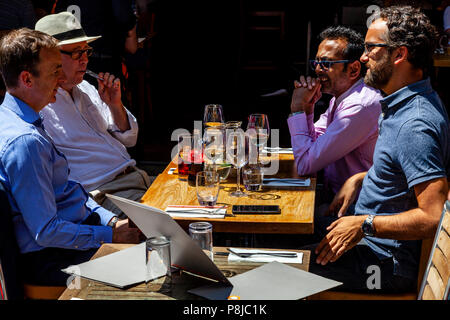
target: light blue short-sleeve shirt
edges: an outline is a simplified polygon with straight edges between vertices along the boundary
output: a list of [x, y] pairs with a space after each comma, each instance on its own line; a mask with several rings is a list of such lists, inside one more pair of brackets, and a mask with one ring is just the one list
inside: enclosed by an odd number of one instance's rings
[[[436, 92], [432, 89], [429, 78], [405, 87], [381, 100], [382, 110], [379, 120], [379, 136], [375, 147], [373, 165], [364, 179], [362, 189], [355, 207], [355, 214], [394, 215], [418, 207], [414, 186], [420, 183], [443, 177], [448, 177], [450, 173], [450, 144], [449, 119], [446, 111]], [[380, 259], [393, 258], [394, 264], [394, 274], [410, 278], [416, 279], [420, 254], [421, 241], [402, 241], [372, 237], [366, 237], [366, 241]]]

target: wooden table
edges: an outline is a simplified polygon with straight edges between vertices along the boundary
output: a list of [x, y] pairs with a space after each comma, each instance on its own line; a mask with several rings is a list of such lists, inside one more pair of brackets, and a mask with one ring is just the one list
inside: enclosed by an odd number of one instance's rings
[[[236, 177], [230, 177], [220, 184], [224, 187], [219, 191], [218, 204], [228, 204], [227, 213], [231, 213], [231, 207], [236, 204], [267, 205], [279, 205], [282, 213], [278, 215], [236, 215], [232, 217], [228, 216], [222, 219], [189, 218], [173, 217], [184, 229], [188, 228], [189, 223], [196, 221], [208, 221], [212, 223], [214, 232], [243, 233], [265, 233], [288, 234], [313, 234], [313, 225], [316, 179], [311, 177], [311, 185], [307, 187], [290, 189], [265, 189], [260, 192], [255, 192], [246, 197], [236, 198], [228, 194], [236, 189]], [[155, 180], [143, 197], [141, 202], [163, 210], [169, 205], [198, 205], [195, 187], [191, 186], [185, 181], [180, 181], [177, 174], [168, 174], [169, 169], [177, 167], [173, 160]], [[292, 154], [278, 154], [271, 156], [279, 158], [279, 172], [274, 176], [279, 177], [298, 177], [293, 167], [294, 159]]]
[[[152, 281], [148, 286], [144, 283], [125, 289], [121, 289], [109, 286], [105, 284], [91, 280], [84, 279], [80, 279], [79, 285], [79, 289], [66, 289], [58, 300], [70, 300], [74, 298], [90, 300], [171, 300], [175, 299], [188, 300], [204, 300], [201, 297], [188, 293], [188, 290], [212, 283], [211, 281], [183, 272], [178, 275], [173, 275], [171, 291], [166, 290], [165, 277]], [[262, 265], [262, 263], [246, 262], [228, 262], [227, 256], [214, 255], [214, 261], [223, 273], [228, 277], [243, 273]], [[104, 244], [92, 258], [93, 259], [119, 251], [132, 246], [131, 244]], [[290, 251], [303, 252], [303, 259], [302, 264], [287, 264], [302, 270], [308, 271], [310, 255], [310, 251], [294, 250]], [[215, 247], [214, 252], [225, 252], [227, 248]]]
[[450, 67], [450, 54], [446, 53], [447, 54], [434, 54], [433, 57], [433, 65], [436, 67]]

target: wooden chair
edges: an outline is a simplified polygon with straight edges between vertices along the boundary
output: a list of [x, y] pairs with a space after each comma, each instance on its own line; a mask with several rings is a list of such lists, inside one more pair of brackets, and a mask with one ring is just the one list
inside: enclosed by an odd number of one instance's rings
[[11, 209], [9, 203], [6, 193], [2, 184], [0, 182], [0, 271], [0, 300], [12, 300], [35, 299], [45, 300], [50, 299], [57, 299], [63, 292], [67, 288], [55, 286], [40, 286], [24, 284], [20, 272], [18, 259], [19, 255], [19, 250], [16, 239], [13, 226]]
[[418, 297], [419, 300], [448, 300], [449, 295], [450, 255], [450, 201], [447, 201], [444, 210], [439, 226], [437, 230], [432, 249], [432, 253], [429, 258], [424, 277]]
[[434, 300], [447, 299], [449, 290], [450, 258], [450, 203], [448, 200], [445, 205], [439, 226], [436, 232], [435, 239], [428, 239], [422, 240], [422, 249], [419, 266], [418, 281], [418, 286], [417, 291], [398, 294], [383, 294], [359, 293], [332, 291], [325, 291], [309, 297], [308, 300], [414, 300], [418, 299], [429, 300]]

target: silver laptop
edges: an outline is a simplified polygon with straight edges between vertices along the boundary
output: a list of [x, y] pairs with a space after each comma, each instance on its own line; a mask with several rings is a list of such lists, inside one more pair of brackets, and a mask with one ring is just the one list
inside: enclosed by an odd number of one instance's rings
[[157, 236], [164, 236], [169, 238], [171, 242], [171, 259], [172, 265], [188, 272], [226, 284], [231, 285], [229, 281], [209, 257], [205, 254], [201, 248], [179, 225], [170, 215], [159, 209], [117, 196], [106, 194], [106, 196], [126, 214], [139, 228], [147, 238]]
[[277, 262], [268, 263], [245, 273], [227, 279], [214, 263], [178, 224], [171, 216], [159, 209], [119, 197], [107, 194], [105, 195], [115, 204], [136, 224], [146, 237], [161, 236], [169, 237], [171, 241], [171, 260], [173, 265], [194, 274], [218, 281], [217, 283], [190, 290], [188, 292], [210, 299], [300, 299], [331, 288], [340, 285], [341, 283]]

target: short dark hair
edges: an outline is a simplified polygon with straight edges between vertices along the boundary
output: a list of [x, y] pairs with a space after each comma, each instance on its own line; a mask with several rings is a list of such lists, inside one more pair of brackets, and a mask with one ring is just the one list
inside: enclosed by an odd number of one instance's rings
[[[364, 40], [362, 35], [358, 32], [350, 28], [342, 26], [331, 26], [321, 32], [319, 36], [320, 42], [326, 39], [335, 40], [340, 39], [345, 40], [347, 44], [346, 48], [342, 51], [342, 59], [354, 61], [358, 61], [364, 52]], [[361, 75], [364, 75], [366, 70], [364, 64], [361, 64]], [[347, 64], [343, 67], [346, 68]]]
[[23, 71], [27, 71], [35, 76], [39, 76], [38, 70], [36, 68], [40, 61], [39, 57], [41, 49], [46, 48], [50, 49], [57, 47], [58, 41], [54, 38], [44, 33], [26, 28], [13, 30], [0, 39], [0, 71], [7, 88], [17, 88], [19, 75]]
[[403, 46], [407, 47], [408, 51], [408, 61], [415, 67], [423, 70], [426, 75], [428, 73], [433, 61], [433, 54], [437, 45], [438, 35], [438, 31], [431, 23], [428, 17], [417, 8], [409, 6], [392, 6], [381, 9], [379, 13], [379, 17], [386, 21], [388, 30], [386, 37], [387, 44], [392, 48]]

